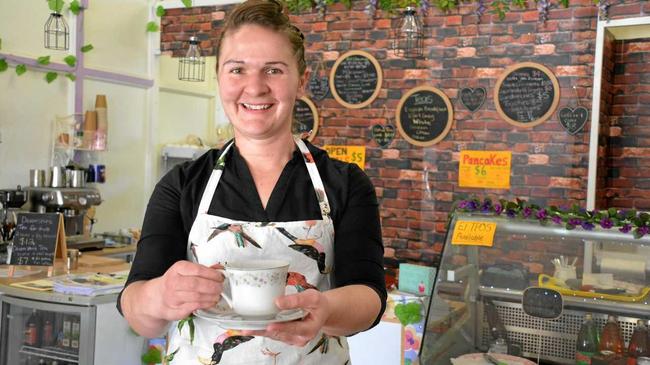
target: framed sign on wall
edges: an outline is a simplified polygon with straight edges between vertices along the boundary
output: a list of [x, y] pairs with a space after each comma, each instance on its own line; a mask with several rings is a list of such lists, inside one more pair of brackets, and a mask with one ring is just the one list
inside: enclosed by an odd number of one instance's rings
[[357, 109], [362, 108], [372, 103], [379, 93], [383, 80], [382, 69], [375, 57], [368, 53], [363, 51], [349, 51], [341, 56], [335, 63], [332, 68], [329, 81], [331, 93], [335, 100], [345, 107], [351, 109]]
[[421, 86], [412, 89], [402, 96], [396, 111], [396, 116], [397, 126], [400, 133], [406, 140], [412, 144], [425, 147], [433, 145], [445, 138], [451, 128], [454, 118], [452, 105], [448, 97], [440, 90], [436, 88], [427, 86]]
[[295, 135], [301, 135], [308, 134], [307, 139], [311, 142], [315, 137], [317, 133], [319, 125], [319, 116], [317, 108], [313, 102], [307, 96], [303, 96], [296, 100], [294, 107], [293, 114], [292, 133]]
[[500, 116], [509, 123], [519, 127], [530, 128], [545, 122], [554, 112], [559, 104], [560, 88], [557, 79], [550, 69], [540, 64], [531, 62], [523, 62], [508, 67], [498, 79], [495, 87], [494, 100], [496, 109]]

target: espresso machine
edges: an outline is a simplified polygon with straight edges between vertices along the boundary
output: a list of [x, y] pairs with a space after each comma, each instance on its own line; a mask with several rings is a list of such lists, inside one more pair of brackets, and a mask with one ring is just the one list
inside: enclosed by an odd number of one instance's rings
[[62, 213], [63, 215], [67, 247], [83, 250], [100, 249], [104, 247], [104, 238], [93, 237], [89, 229], [84, 230], [84, 224], [86, 220], [90, 220], [90, 228], [94, 219], [87, 217], [87, 213], [90, 208], [101, 203], [101, 197], [98, 189], [87, 187], [77, 187], [73, 188], [65, 187], [28, 187], [29, 195], [30, 211], [39, 213], [54, 212]]
[[14, 189], [0, 189], [0, 265], [7, 261], [8, 248], [10, 241], [12, 241], [16, 225], [16, 213], [21, 211], [21, 207], [27, 202], [27, 192], [19, 186]]

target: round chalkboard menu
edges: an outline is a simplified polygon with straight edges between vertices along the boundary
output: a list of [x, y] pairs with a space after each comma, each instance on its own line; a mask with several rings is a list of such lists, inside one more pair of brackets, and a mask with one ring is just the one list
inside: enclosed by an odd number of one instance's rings
[[315, 138], [319, 124], [319, 117], [317, 109], [314, 103], [307, 97], [304, 96], [296, 100], [294, 107], [293, 114], [292, 133], [298, 135], [308, 134], [307, 140], [311, 141]]
[[506, 121], [516, 126], [529, 128], [537, 125], [548, 119], [554, 112], [559, 102], [560, 90], [558, 82], [553, 72], [543, 65], [531, 62], [526, 62], [513, 65], [507, 68], [497, 81], [494, 96], [494, 100], [497, 111]]
[[376, 59], [369, 53], [362, 51], [349, 51], [342, 55], [334, 64], [331, 71], [329, 80], [331, 93], [335, 100], [347, 108], [352, 109], [362, 108], [372, 103], [379, 93], [381, 88], [383, 79], [381, 67]]
[[422, 86], [411, 89], [401, 98], [396, 111], [396, 116], [397, 126], [400, 133], [406, 140], [415, 145], [422, 146], [430, 146], [437, 143], [445, 138], [451, 128], [453, 120], [453, 110], [452, 105], [449, 99], [443, 92], [436, 88], [426, 86]]

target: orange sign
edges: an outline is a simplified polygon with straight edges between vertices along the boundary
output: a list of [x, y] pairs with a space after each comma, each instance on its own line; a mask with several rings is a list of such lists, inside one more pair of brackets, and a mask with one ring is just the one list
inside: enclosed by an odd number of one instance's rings
[[492, 247], [495, 231], [496, 233], [497, 224], [492, 222], [470, 221], [460, 220], [456, 223], [452, 237], [452, 245], [468, 245]]
[[506, 189], [510, 188], [510, 180], [512, 153], [509, 151], [461, 151], [459, 165], [459, 187], [483, 188]]
[[330, 157], [343, 161], [357, 164], [363, 171], [365, 163], [365, 154], [366, 146], [346, 146], [328, 145], [322, 146], [327, 152]]

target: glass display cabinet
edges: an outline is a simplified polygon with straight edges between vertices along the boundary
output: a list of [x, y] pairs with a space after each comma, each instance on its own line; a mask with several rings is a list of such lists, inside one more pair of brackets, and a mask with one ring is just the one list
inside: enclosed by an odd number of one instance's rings
[[71, 365], [140, 364], [140, 357], [145, 346], [143, 338], [136, 335], [117, 311], [115, 304], [117, 294], [105, 295], [92, 297], [26, 290], [4, 285], [0, 287], [0, 314], [0, 365], [33, 365], [42, 364]]
[[[472, 213], [458, 213], [451, 220], [431, 300], [429, 304], [419, 360], [420, 364], [472, 363], [451, 361], [458, 358], [469, 359], [469, 354], [484, 353], [494, 346], [502, 346], [512, 355], [551, 364], [575, 364], [576, 340], [586, 314], [591, 313], [597, 332], [601, 333], [609, 315], [614, 315], [626, 350], [638, 320], [645, 322], [650, 318], [650, 307], [648, 303], [650, 255], [650, 235], [636, 240], [632, 233], [621, 233], [617, 228], [585, 230], [579, 227], [570, 231], [557, 224], [542, 225], [535, 220], [527, 220]], [[522, 309], [522, 294], [527, 287], [551, 288], [562, 294], [563, 310], [558, 319], [544, 319], [530, 316]], [[481, 234], [472, 237], [472, 230], [478, 231], [495, 229], [492, 241], [484, 239], [471, 243]], [[463, 242], [463, 238], [469, 239], [470, 243]]]

